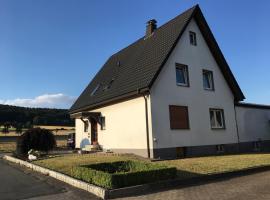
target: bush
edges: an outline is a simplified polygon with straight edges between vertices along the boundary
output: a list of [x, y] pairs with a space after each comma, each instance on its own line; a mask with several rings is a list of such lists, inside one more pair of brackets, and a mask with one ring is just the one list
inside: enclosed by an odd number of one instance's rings
[[155, 164], [136, 161], [119, 161], [121, 162], [104, 163], [82, 166], [72, 168], [72, 174], [74, 177], [96, 185], [104, 187], [110, 189], [118, 188], [135, 185], [163, 180], [172, 179], [176, 177], [176, 167], [169, 167], [162, 165]]
[[56, 145], [56, 143], [55, 138], [53, 134], [50, 130], [38, 128], [32, 128], [23, 133], [18, 139], [17, 142], [17, 149], [16, 147], [17, 154], [22, 155], [26, 155], [29, 150], [32, 149], [45, 152], [49, 152], [48, 151], [53, 149]]

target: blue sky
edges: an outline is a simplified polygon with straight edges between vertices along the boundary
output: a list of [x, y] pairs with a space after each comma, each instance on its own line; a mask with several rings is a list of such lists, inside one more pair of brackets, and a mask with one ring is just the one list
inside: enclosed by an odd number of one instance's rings
[[110, 55], [123, 48], [143, 36], [145, 29], [145, 24], [147, 20], [154, 18], [158, 21], [158, 26], [161, 25], [195, 4], [199, 4], [214, 35], [238, 82], [246, 97], [247, 102], [270, 104], [270, 38], [270, 27], [269, 23], [270, 15], [270, 1], [266, 0], [255, 1], [251, 0], [247, 1], [222, 0], [216, 1], [208, 0], [202, 1], [180, 0], [116, 0], [112, 1], [98, 0], [22, 0], [0, 0], [0, 68], [1, 72], [0, 83], [0, 103], [4, 103], [28, 106], [54, 107], [69, 108], [75, 98], [79, 95]]

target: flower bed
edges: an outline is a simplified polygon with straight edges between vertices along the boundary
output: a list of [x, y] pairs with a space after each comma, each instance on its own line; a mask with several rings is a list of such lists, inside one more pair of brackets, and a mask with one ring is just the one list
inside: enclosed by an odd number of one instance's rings
[[108, 189], [112, 189], [135, 185], [153, 182], [170, 179], [176, 178], [176, 167], [169, 167], [162, 165], [143, 162], [137, 161], [133, 161], [129, 160], [127, 161], [122, 161], [107, 163], [103, 163], [73, 167], [72, 170], [72, 176], [90, 183], [107, 188]]

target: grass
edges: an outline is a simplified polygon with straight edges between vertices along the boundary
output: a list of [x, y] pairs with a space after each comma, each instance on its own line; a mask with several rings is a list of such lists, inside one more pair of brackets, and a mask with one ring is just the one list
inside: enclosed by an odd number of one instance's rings
[[[178, 172], [178, 177], [183, 179], [193, 177], [197, 177], [202, 175], [217, 174], [226, 172], [237, 171], [255, 167], [266, 166], [270, 166], [270, 154], [246, 154], [236, 155], [214, 156], [195, 158], [191, 158], [171, 160], [161, 161], [157, 161], [157, 163], [164, 164], [168, 166], [172, 166], [177, 168]], [[125, 155], [120, 156], [112, 155], [107, 155], [87, 154], [81, 155], [73, 154], [59, 157], [36, 161], [34, 163], [69, 175], [71, 175], [71, 171], [72, 167], [83, 165], [87, 165], [96, 163], [109, 162], [129, 160], [131, 159], [135, 160], [138, 158]]]
[[86, 165], [102, 163], [107, 162], [123, 161], [127, 160], [134, 159], [134, 158], [127, 156], [102, 155], [90, 154], [88, 154], [78, 155], [80, 154], [71, 154], [62, 156], [59, 157], [46, 159], [42, 160], [34, 161], [35, 164], [66, 174], [71, 175], [71, 169], [74, 167], [82, 165]]
[[0, 142], [0, 151], [1, 153], [5, 152], [5, 153], [14, 151], [16, 148], [16, 143], [14, 142]]

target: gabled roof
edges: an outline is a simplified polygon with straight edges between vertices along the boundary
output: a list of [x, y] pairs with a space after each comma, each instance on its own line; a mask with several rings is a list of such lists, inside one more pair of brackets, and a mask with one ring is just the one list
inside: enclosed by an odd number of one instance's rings
[[[231, 71], [216, 41], [213, 36], [207, 23], [198, 5], [196, 5], [155, 30], [153, 35], [147, 38], [141, 38], [132, 44], [111, 56], [82, 93], [70, 109], [70, 113], [73, 113], [102, 106], [104, 104], [117, 99], [126, 98], [137, 94], [141, 91], [149, 90], [156, 79], [158, 75], [177, 43], [189, 22], [194, 17], [205, 39], [223, 74], [235, 97], [235, 101], [240, 101], [244, 99], [244, 96]], [[94, 94], [92, 92], [96, 90]]]

